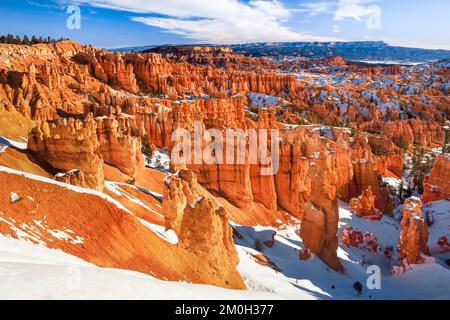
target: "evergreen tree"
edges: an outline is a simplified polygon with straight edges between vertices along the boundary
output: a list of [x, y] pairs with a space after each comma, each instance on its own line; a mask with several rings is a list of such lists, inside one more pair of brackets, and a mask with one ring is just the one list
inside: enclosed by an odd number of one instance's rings
[[142, 152], [145, 156], [145, 159], [147, 163], [147, 166], [150, 166], [150, 160], [153, 154], [153, 152], [149, 141], [147, 137], [145, 135], [142, 139]]
[[30, 43], [30, 41], [27, 35], [26, 34], [23, 38], [22, 44], [25, 45], [29, 45]]
[[446, 137], [444, 145], [442, 151], [443, 155], [447, 154], [445, 153], [450, 153], [450, 131], [448, 128], [446, 131]]
[[11, 34], [7, 34], [5, 42], [7, 44], [12, 44], [13, 42], [13, 36]]
[[407, 150], [408, 148], [408, 143], [406, 139], [403, 135], [401, 135], [398, 142], [398, 146], [404, 150]]
[[357, 293], [359, 297], [361, 294], [362, 296], [363, 291], [363, 287], [361, 283], [358, 281], [359, 282], [355, 282], [353, 286], [353, 287]]
[[402, 180], [399, 187], [399, 198], [402, 203], [404, 199], [403, 200], [404, 188], [404, 181]]

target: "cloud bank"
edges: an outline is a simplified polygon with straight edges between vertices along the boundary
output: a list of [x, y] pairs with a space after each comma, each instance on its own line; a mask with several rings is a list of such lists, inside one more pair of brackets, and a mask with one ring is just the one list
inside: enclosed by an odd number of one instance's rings
[[325, 41], [334, 39], [318, 37], [305, 33], [298, 32], [285, 25], [296, 9], [290, 9], [278, 0], [253, 0], [246, 2], [239, 0], [106, 0], [76, 0], [72, 2], [91, 6], [141, 14], [131, 19], [149, 26], [161, 28], [167, 32], [178, 35], [201, 42], [218, 43], [269, 42], [292, 41]]

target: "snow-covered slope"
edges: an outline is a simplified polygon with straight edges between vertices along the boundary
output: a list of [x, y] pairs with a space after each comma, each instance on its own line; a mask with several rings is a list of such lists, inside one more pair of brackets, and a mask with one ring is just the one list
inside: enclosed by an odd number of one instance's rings
[[[343, 275], [329, 269], [320, 259], [314, 257], [308, 261], [299, 261], [299, 251], [303, 246], [302, 240], [298, 235], [298, 230], [301, 226], [281, 226], [280, 228], [248, 227], [235, 226], [242, 238], [236, 240], [240, 254], [241, 262], [238, 268], [250, 289], [274, 293], [284, 299], [450, 299], [450, 271], [442, 261], [424, 265], [413, 265], [407, 273], [395, 276], [390, 276], [390, 270], [395, 261], [387, 258], [384, 253], [385, 248], [396, 247], [400, 229], [398, 221], [385, 216], [380, 222], [361, 219], [351, 213], [347, 204], [340, 202], [340, 222], [339, 235], [348, 226], [363, 233], [370, 232], [378, 239], [380, 249], [376, 254], [364, 248], [350, 248], [340, 243], [338, 254], [346, 271]], [[372, 265], [379, 266], [381, 273], [381, 290], [369, 290], [366, 285], [369, 276], [368, 269]], [[272, 268], [255, 265], [253, 256], [261, 253], [272, 262]], [[353, 287], [356, 281], [361, 282], [364, 287], [363, 294], [358, 297]], [[270, 248], [263, 245], [264, 241], [270, 240], [273, 231], [277, 232], [274, 245]], [[440, 208], [449, 208], [441, 205]]]
[[0, 299], [175, 299], [196, 299], [200, 300], [209, 299], [276, 299], [276, 295], [247, 291], [226, 290], [211, 286], [190, 284], [186, 283], [163, 281], [140, 273], [114, 269], [102, 269], [59, 251], [0, 236]]
[[[348, 248], [341, 244], [338, 253], [346, 270], [342, 275], [330, 269], [316, 257], [308, 261], [299, 261], [298, 254], [303, 245], [298, 235], [299, 224], [292, 226], [283, 225], [278, 228], [254, 227], [244, 227], [233, 224], [242, 239], [236, 239], [240, 260], [238, 268], [248, 287], [248, 291], [234, 291], [209, 286], [159, 280], [149, 276], [135, 272], [113, 269], [103, 269], [61, 252], [0, 236], [0, 278], [2, 282], [0, 289], [0, 299], [195, 299], [450, 299], [450, 271], [441, 263], [414, 266], [405, 274], [398, 276], [390, 276], [391, 261], [386, 258], [382, 252], [372, 253], [362, 249]], [[341, 203], [340, 214], [341, 218], [340, 231], [350, 225], [356, 230], [373, 233], [377, 236], [380, 247], [395, 246], [399, 230], [397, 221], [385, 217], [381, 222], [363, 220], [352, 215], [345, 203]], [[381, 290], [368, 290], [365, 285], [368, 278], [367, 269], [370, 265], [378, 265], [381, 270]], [[360, 281], [364, 286], [363, 294], [359, 297], [353, 288], [354, 281]], [[273, 246], [269, 248], [262, 243], [272, 238], [273, 231], [277, 232]], [[263, 255], [267, 260], [257, 259]]]

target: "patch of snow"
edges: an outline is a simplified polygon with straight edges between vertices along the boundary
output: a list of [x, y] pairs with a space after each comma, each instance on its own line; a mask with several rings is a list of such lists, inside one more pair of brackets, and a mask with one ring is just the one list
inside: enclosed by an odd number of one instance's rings
[[441, 259], [444, 261], [450, 258], [450, 251], [446, 250], [438, 246], [438, 242], [441, 237], [447, 237], [450, 241], [450, 201], [446, 200], [428, 203], [424, 205], [422, 209], [428, 220], [433, 223], [429, 230], [429, 238], [428, 245], [433, 255], [437, 255]]
[[383, 183], [388, 185], [392, 187], [396, 190], [399, 190], [400, 186], [403, 180], [390, 177], [383, 177], [382, 182], [383, 180]]
[[22, 199], [17, 193], [13, 192], [11, 192], [10, 195], [10, 200], [11, 204], [14, 204]]
[[[131, 185], [121, 183], [105, 181], [105, 186], [109, 191], [118, 196], [123, 196], [127, 198], [129, 200], [133, 202], [147, 210], [161, 217], [165, 217], [162, 214], [154, 210], [148, 206], [143, 202], [120, 188], [120, 185], [123, 185], [135, 188], [139, 190], [142, 189]], [[152, 195], [149, 191], [145, 193]], [[156, 194], [160, 197], [162, 195]]]
[[173, 230], [168, 230], [167, 231], [165, 227], [159, 225], [153, 224], [145, 220], [141, 219], [138, 218], [141, 223], [153, 232], [162, 239], [174, 245], [178, 244], [179, 240], [177, 235], [176, 234]]
[[58, 230], [47, 230], [47, 232], [51, 234], [55, 239], [66, 241], [76, 245], [78, 244], [82, 244], [84, 243], [84, 239], [78, 236], [77, 236], [74, 238], [66, 233], [66, 232]]
[[313, 131], [318, 132], [320, 135], [329, 137], [330, 139], [334, 139], [334, 137], [333, 133], [329, 127], [324, 126], [322, 127], [314, 128]]
[[26, 150], [27, 148], [27, 142], [21, 142], [12, 140], [2, 136], [0, 136], [0, 145], [2, 145], [8, 147], [15, 148], [21, 150]]
[[160, 149], [156, 150], [155, 150], [151, 157], [149, 157], [145, 156], [145, 162], [147, 166], [153, 169], [159, 170], [163, 172], [168, 173], [170, 172], [170, 157], [167, 152], [167, 151]]
[[63, 173], [64, 172], [58, 173], [54, 176], [56, 177], [54, 178], [62, 178], [66, 176], [71, 174], [75, 174], [79, 172], [79, 170], [78, 169], [75, 169], [71, 170], [67, 172]]
[[248, 95], [251, 105], [253, 105], [260, 108], [266, 108], [270, 106], [276, 106], [278, 105], [285, 106], [290, 103], [278, 97], [265, 95], [265, 94], [250, 92]]

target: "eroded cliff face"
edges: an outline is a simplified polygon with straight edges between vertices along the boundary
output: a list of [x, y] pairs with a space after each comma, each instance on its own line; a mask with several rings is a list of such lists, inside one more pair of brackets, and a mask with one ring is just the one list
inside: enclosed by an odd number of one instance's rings
[[424, 204], [434, 201], [445, 200], [450, 199], [450, 158], [447, 156], [438, 156], [435, 161], [432, 169], [430, 174], [426, 178], [424, 182], [424, 193], [422, 196], [422, 200]]
[[438, 145], [443, 145], [445, 141], [445, 132], [439, 124], [433, 121], [427, 121], [419, 119], [411, 119], [409, 120], [405, 120], [385, 122], [379, 120], [363, 124], [363, 129], [375, 133], [381, 133], [399, 145], [406, 146], [410, 146], [413, 144], [419, 145], [423, 147], [432, 147]]
[[86, 186], [93, 189], [99, 190], [103, 190], [104, 183], [103, 170], [103, 161], [100, 152], [100, 145], [96, 133], [97, 126], [92, 116], [87, 118], [84, 122], [70, 118], [66, 121], [60, 122], [56, 124], [43, 122], [31, 131], [28, 142], [28, 149], [34, 153], [39, 158], [49, 164], [52, 168], [66, 172], [76, 169], [83, 173]]
[[419, 264], [424, 262], [424, 255], [430, 255], [430, 252], [428, 248], [428, 239], [429, 233], [427, 224], [421, 208], [423, 203], [417, 198], [410, 198], [405, 201], [402, 213], [403, 215], [401, 225], [402, 230], [400, 234], [398, 245], [398, 258], [400, 263], [404, 265]]
[[9, 108], [13, 107], [27, 117], [37, 120], [55, 120], [59, 114], [78, 114], [83, 111], [84, 97], [80, 92], [91, 86], [94, 91], [96, 86], [91, 81], [87, 67], [76, 63], [70, 59], [75, 54], [83, 50], [83, 47], [72, 42], [62, 42], [57, 44], [29, 46], [0, 46], [0, 54], [3, 58], [0, 64], [0, 95], [2, 103], [8, 105]]
[[[309, 250], [317, 255], [333, 268], [340, 271], [344, 270], [338, 260], [336, 252], [338, 243], [336, 234], [338, 225], [338, 212], [337, 199], [339, 194], [343, 193], [352, 178], [353, 170], [350, 158], [349, 144], [340, 138], [335, 142], [326, 137], [322, 137], [310, 128], [305, 127], [283, 132], [279, 140], [280, 148], [279, 171], [273, 175], [261, 176], [261, 165], [233, 165], [229, 164], [199, 165], [181, 165], [174, 168], [174, 172], [185, 167], [195, 173], [199, 183], [213, 194], [221, 196], [238, 208], [245, 210], [249, 210], [257, 204], [262, 205], [267, 210], [274, 212], [282, 210], [303, 221], [301, 236]], [[182, 203], [196, 198], [189, 194], [181, 198], [176, 194], [168, 194], [168, 199], [178, 199], [167, 204], [179, 217], [181, 213], [177, 202]], [[270, 128], [271, 124], [276, 125], [267, 114], [262, 113], [258, 123], [247, 122], [248, 126]], [[178, 190], [185, 190], [183, 183], [172, 187]], [[322, 214], [313, 214], [313, 207]], [[224, 150], [229, 147], [236, 148], [232, 145], [224, 145]], [[174, 216], [175, 228], [179, 219]], [[323, 217], [318, 222], [314, 219], [319, 216]]]
[[[311, 192], [311, 198], [306, 204], [305, 210], [302, 217], [302, 226], [300, 230], [300, 235], [305, 245], [306, 249], [317, 255], [329, 266], [337, 271], [343, 272], [344, 270], [337, 256], [338, 241], [337, 234], [339, 218], [338, 207], [338, 201], [336, 197], [336, 187], [333, 183], [333, 179], [330, 179], [330, 171], [323, 171], [314, 167], [311, 171], [313, 178], [312, 187], [316, 190], [322, 190], [322, 192]], [[326, 161], [326, 158], [322, 157], [321, 161]]]
[[139, 168], [144, 166], [143, 161], [143, 157], [141, 151], [141, 143], [139, 137], [132, 136], [130, 121], [127, 117], [118, 117], [117, 119], [113, 118], [99, 118], [96, 120], [97, 124], [97, 133], [100, 147], [99, 150], [104, 162], [115, 167], [132, 178], [135, 178]]
[[[392, 177], [397, 178], [401, 177], [403, 170], [403, 157], [396, 146], [393, 146], [392, 142], [386, 146], [376, 138], [362, 134], [358, 134], [353, 137], [354, 141], [351, 147], [351, 154], [354, 174], [352, 180], [348, 185], [344, 198], [348, 201], [354, 198], [360, 197], [369, 187], [375, 200], [375, 208], [386, 214], [392, 214], [395, 205], [387, 187], [382, 184], [382, 177]], [[375, 155], [371, 145], [383, 152], [379, 155]]]

